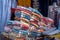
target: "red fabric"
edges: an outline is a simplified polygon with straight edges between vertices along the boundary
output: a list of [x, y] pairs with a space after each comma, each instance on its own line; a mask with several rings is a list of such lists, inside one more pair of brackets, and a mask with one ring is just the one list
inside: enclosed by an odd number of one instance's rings
[[15, 8], [11, 8], [11, 13], [14, 13], [16, 9]]
[[45, 22], [47, 25], [47, 21], [48, 22], [46, 18], [42, 18], [43, 22]]
[[22, 28], [24, 29], [28, 29], [30, 27], [28, 25], [22, 24]]
[[32, 24], [32, 22], [38, 25], [38, 21], [34, 20], [35, 21], [30, 21]]
[[17, 10], [21, 10], [16, 8], [11, 8], [11, 13], [14, 13], [16, 9]]

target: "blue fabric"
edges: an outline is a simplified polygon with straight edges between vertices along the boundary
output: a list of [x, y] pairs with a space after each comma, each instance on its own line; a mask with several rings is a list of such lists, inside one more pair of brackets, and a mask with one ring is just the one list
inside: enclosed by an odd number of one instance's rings
[[[10, 16], [11, 12], [10, 14], [11, 10], [10, 11], [11, 7], [12, 6], [13, 8], [16, 4], [14, 3], [17, 1], [13, 0], [15, 1], [9, 0], [0, 0], [0, 6], [1, 4], [0, 9], [0, 32], [3, 32], [4, 30], [4, 26], [6, 25], [7, 21], [11, 20], [10, 19]], [[15, 4], [13, 6], [11, 5], [12, 4], [10, 3]], [[11, 1], [12, 1], [13, 2], [11, 2]]]
[[47, 38], [43, 39], [46, 40], [50, 40]]
[[59, 30], [56, 30], [51, 32], [47, 35], [52, 35], [56, 34], [60, 32]]
[[16, 0], [11, 0], [11, 6], [12, 8], [16, 8], [17, 7]]
[[37, 32], [31, 32], [31, 35], [35, 37], [37, 36]]
[[1, 7], [0, 5], [0, 32], [4, 30], [2, 30], [3, 28], [2, 26], [1, 28], [2, 24], [1, 25], [2, 22], [2, 17], [3, 9], [3, 5], [2, 6], [1, 4], [3, 4], [3, 1], [4, 0], [0, 0], [0, 3]]
[[60, 21], [59, 19], [58, 29], [60, 30]]
[[17, 33], [19, 33], [19, 30], [13, 28], [12, 31], [12, 32]]
[[[16, 17], [20, 18], [21, 16], [21, 12], [20, 11], [16, 11], [15, 14]], [[26, 14], [25, 14], [23, 18], [25, 18], [29, 20], [30, 20], [30, 16]]]
[[10, 12], [11, 4], [11, 0], [0, 0], [0, 6], [1, 4], [0, 9], [0, 32], [3, 32], [4, 31], [4, 27], [6, 23], [10, 18]]
[[49, 30], [47, 27], [41, 26], [43, 27], [39, 27], [42, 28], [46, 31]]
[[48, 30], [43, 32], [43, 34], [47, 34], [52, 32], [56, 30], [56, 28], [52, 28]]
[[20, 31], [23, 35], [27, 35], [28, 33], [28, 31], [24, 30], [20, 30], [19, 33]]
[[16, 17], [20, 18], [21, 16], [21, 12], [20, 11], [16, 11], [15, 14]]
[[33, 12], [38, 13], [36, 14], [42, 15], [39, 11], [35, 9], [30, 7], [29, 9]]
[[22, 34], [24, 35], [27, 35], [28, 33], [28, 31], [26, 31], [22, 30]]
[[27, 19], [30, 20], [30, 16], [29, 15], [26, 15], [23, 17]]

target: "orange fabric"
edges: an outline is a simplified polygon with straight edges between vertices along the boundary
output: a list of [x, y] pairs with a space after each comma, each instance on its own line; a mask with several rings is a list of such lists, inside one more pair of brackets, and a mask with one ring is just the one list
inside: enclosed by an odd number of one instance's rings
[[38, 30], [38, 32], [45, 32], [43, 31], [45, 30], [42, 29]]
[[19, 6], [23, 6], [30, 7], [31, 5], [31, 0], [18, 0], [18, 4]]

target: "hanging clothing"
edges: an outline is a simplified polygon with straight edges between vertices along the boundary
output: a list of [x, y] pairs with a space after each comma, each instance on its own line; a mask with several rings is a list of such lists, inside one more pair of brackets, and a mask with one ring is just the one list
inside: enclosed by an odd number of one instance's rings
[[11, 12], [10, 14], [11, 10], [10, 12], [11, 4], [11, 0], [0, 0], [0, 6], [1, 4], [0, 9], [0, 32], [3, 32], [4, 30], [4, 26], [5, 26], [7, 21], [11, 18], [10, 17]]
[[16, 8], [17, 7], [17, 3], [16, 0], [11, 0], [11, 6], [12, 8]]
[[0, 31], [2, 31], [2, 29], [1, 28], [4, 28], [2, 27], [1, 26], [2, 19], [2, 15], [3, 11], [2, 12], [3, 8], [3, 5], [1, 5], [2, 4], [2, 0], [0, 0], [0, 5], [2, 6], [0, 6]]

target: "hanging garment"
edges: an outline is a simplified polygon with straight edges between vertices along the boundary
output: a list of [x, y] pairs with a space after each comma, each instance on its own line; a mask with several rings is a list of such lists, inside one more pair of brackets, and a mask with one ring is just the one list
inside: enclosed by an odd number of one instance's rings
[[16, 8], [17, 4], [16, 0], [11, 0], [11, 6], [12, 8]]
[[1, 27], [2, 15], [3, 10], [2, 12], [3, 8], [2, 6], [4, 5], [1, 5], [2, 4], [2, 0], [0, 0], [0, 4], [1, 6], [0, 7], [0, 30], [1, 32], [3, 27]]
[[0, 32], [3, 32], [4, 31], [4, 27], [6, 24], [6, 23], [10, 18], [10, 12], [11, 4], [11, 0], [0, 0], [0, 6], [1, 4], [0, 9]]

